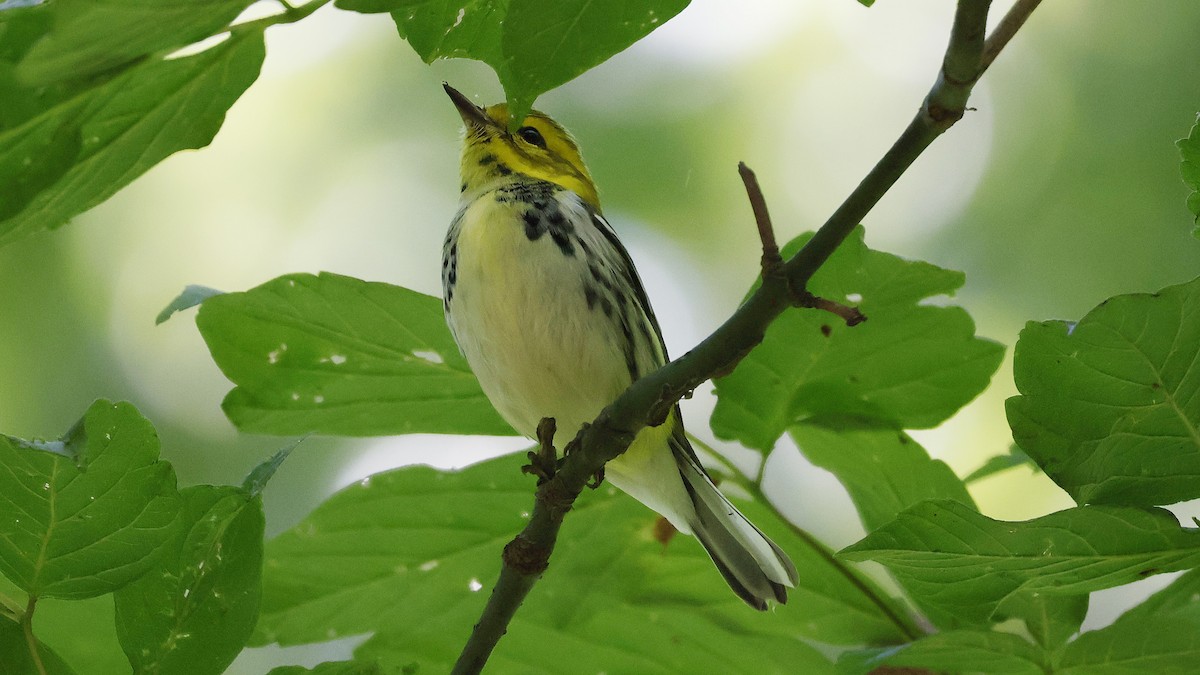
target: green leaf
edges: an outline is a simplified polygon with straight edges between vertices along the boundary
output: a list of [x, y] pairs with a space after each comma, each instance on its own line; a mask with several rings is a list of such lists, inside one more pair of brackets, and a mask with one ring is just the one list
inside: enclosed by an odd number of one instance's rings
[[839, 672], [843, 675], [850, 673], [887, 672], [907, 672], [900, 670], [908, 668], [932, 671], [986, 673], [990, 675], [1041, 675], [1045, 672], [1042, 666], [1042, 655], [1036, 647], [1018, 636], [994, 631], [953, 630], [927, 636], [906, 645], [847, 653], [838, 662]]
[[1200, 238], [1200, 116], [1198, 116], [1197, 122], [1192, 128], [1188, 137], [1177, 142], [1182, 158], [1180, 170], [1184, 183], [1192, 190], [1187, 199], [1187, 207], [1194, 216], [1197, 226], [1193, 233], [1196, 237]]
[[176, 313], [198, 305], [208, 298], [224, 293], [222, 291], [199, 285], [189, 285], [156, 316], [155, 324], [160, 325], [169, 319]]
[[1169, 504], [1200, 497], [1200, 296], [1200, 279], [1155, 293], [1118, 296], [1103, 303], [1074, 325], [1060, 321], [1026, 324], [1014, 352], [1014, 375], [1020, 395], [1007, 400], [1007, 410], [1015, 441], [1079, 503], [1115, 503], [1133, 505]]
[[264, 521], [260, 499], [234, 487], [199, 485], [181, 491], [184, 502], [183, 526], [169, 546], [169, 551], [150, 572], [116, 593], [115, 600], [118, 635], [131, 664], [138, 673], [197, 675], [220, 675], [241, 650], [257, 622], [261, 591]]
[[[888, 613], [896, 610], [887, 602], [882, 608], [861, 593], [874, 585], [833, 564], [828, 551], [814, 549], [758, 504], [745, 504], [744, 512], [792, 556], [800, 570], [801, 587], [792, 592], [789, 604], [765, 616], [747, 610], [728, 588], [694, 538], [677, 535], [665, 546], [656, 539], [656, 515], [610, 487], [583, 496], [566, 520], [549, 571], [523, 605], [488, 667], [498, 673], [562, 672], [811, 672], [826, 672], [830, 664], [795, 638], [799, 635], [837, 644], [884, 643], [905, 639]], [[499, 570], [501, 549], [525, 525], [534, 487], [510, 456], [449, 473], [418, 466], [375, 475], [334, 495], [304, 521], [268, 544], [263, 609], [257, 641], [296, 644], [370, 632], [374, 636], [356, 655], [430, 672], [445, 672], [456, 658], [466, 631], [476, 621]], [[750, 644], [763, 658], [738, 662]], [[571, 653], [569, 668], [563, 671], [563, 651]], [[788, 668], [785, 657], [799, 660]]]
[[256, 78], [265, 52], [261, 32], [244, 32], [194, 56], [165, 60], [145, 60], [113, 76], [108, 74], [69, 88], [15, 126], [0, 131], [0, 244], [8, 243], [38, 230], [55, 227], [108, 198], [164, 158], [179, 150], [202, 147], [210, 143], [223, 121], [227, 109]]
[[60, 445], [71, 458], [37, 449], [42, 445], [0, 436], [0, 570], [30, 595], [75, 599], [91, 597], [118, 590], [150, 569], [179, 527], [180, 500], [172, 467], [159, 459], [159, 442], [153, 427], [131, 405], [100, 400], [93, 404]]
[[299, 439], [279, 449], [269, 458], [255, 467], [245, 478], [242, 488], [252, 496], [258, 496], [265, 488], [267, 484], [284, 461], [289, 457], [291, 453], [304, 439]]
[[7, 675], [74, 675], [74, 671], [51, 649], [39, 641], [35, 643], [44, 671], [40, 674], [32, 655], [22, 625], [0, 614], [0, 673]]
[[491, 65], [504, 87], [513, 118], [522, 119], [538, 96], [574, 78], [619, 53], [683, 10], [689, 0], [648, 0], [632, 3], [621, 0], [467, 0], [458, 3], [442, 0], [337, 0], [336, 6], [362, 12], [390, 11], [401, 35], [428, 64], [438, 58], [471, 58]]
[[1200, 627], [1200, 570], [1194, 569], [1183, 574], [1169, 585], [1120, 616], [1116, 623], [1130, 622], [1135, 623], [1152, 618], [1168, 618], [1176, 621], [1189, 622]]
[[1200, 566], [1200, 531], [1180, 528], [1174, 516], [1165, 510], [1106, 506], [1077, 507], [1024, 522], [994, 521], [953, 500], [920, 503], [839, 554], [851, 560], [876, 560], [889, 568], [911, 593], [922, 596], [924, 606], [936, 607], [948, 617], [969, 625], [984, 624], [1004, 618], [994, 616], [1002, 602], [1019, 593], [1080, 594], [1128, 583], [1155, 574]]
[[1037, 592], [1013, 594], [1001, 602], [996, 612], [996, 618], [1013, 618], [1022, 620], [1036, 643], [1048, 651], [1053, 651], [1062, 645], [1078, 631], [1086, 615], [1089, 605], [1089, 594], [1071, 595], [1055, 595]]
[[243, 431], [287, 435], [314, 433], [359, 436], [411, 433], [514, 434], [488, 402], [445, 325], [441, 301], [407, 289], [325, 273], [320, 275], [296, 274], [277, 278], [247, 292], [218, 295], [203, 302], [196, 322], [218, 366], [236, 386], [222, 403], [227, 416]]
[[26, 81], [41, 84], [63, 79], [77, 79], [124, 65], [141, 57], [180, 48], [219, 33], [255, 0], [193, 0], [183, 3], [165, 3], [158, 0], [55, 0], [53, 4], [54, 28], [31, 48], [19, 65], [18, 75]]
[[[767, 452], [785, 430], [796, 423], [822, 415], [852, 415], [902, 428], [930, 428], [938, 425], [984, 389], [999, 364], [1003, 353], [1001, 345], [974, 336], [974, 323], [961, 307], [928, 305], [926, 299], [951, 293], [963, 284], [963, 274], [867, 249], [860, 227], [813, 277], [808, 290], [829, 300], [857, 303], [869, 320], [855, 327], [847, 327], [830, 314], [813, 310], [787, 311], [769, 327], [765, 338], [729, 376], [715, 380], [718, 401], [710, 423], [716, 435]], [[798, 250], [812, 235], [804, 235], [785, 246], [785, 257]]]
[[1191, 672], [1200, 653], [1200, 603], [1200, 570], [1193, 569], [1182, 575], [1171, 584], [1123, 614], [1110, 626], [1083, 634], [1065, 649], [1055, 672], [1090, 674], [1145, 672]]
[[923, 447], [904, 433], [888, 427], [847, 418], [825, 418], [792, 426], [789, 432], [799, 449], [814, 465], [832, 472], [847, 489], [865, 527], [869, 531], [880, 527], [894, 519], [901, 511], [921, 501], [935, 499], [952, 499], [973, 508], [974, 503], [963, 483], [944, 462], [931, 459]]
[[1055, 675], [1127, 675], [1131, 673], [1192, 673], [1200, 656], [1200, 624], [1159, 617], [1149, 617], [1137, 622], [1117, 622], [1105, 629], [1083, 633], [1066, 647], [1054, 671]]
[[385, 675], [386, 671], [376, 662], [345, 661], [343, 662], [326, 662], [318, 665], [311, 669], [307, 669], [301, 666], [283, 666], [272, 669], [267, 675]]
[[1040, 469], [1028, 455], [1017, 446], [1011, 445], [1007, 454], [994, 456], [990, 458], [980, 467], [963, 478], [964, 483], [969, 484], [1018, 466], [1027, 465], [1035, 472]]

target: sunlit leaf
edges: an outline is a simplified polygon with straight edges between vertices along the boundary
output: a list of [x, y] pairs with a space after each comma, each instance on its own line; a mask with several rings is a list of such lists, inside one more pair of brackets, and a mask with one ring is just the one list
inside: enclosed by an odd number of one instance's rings
[[181, 491], [184, 503], [181, 529], [155, 567], [139, 579], [115, 594], [117, 628], [121, 643], [136, 672], [163, 675], [220, 675], [239, 653], [257, 622], [260, 599], [264, 524], [261, 501], [244, 490], [226, 486], [195, 485]]
[[[962, 307], [929, 305], [928, 299], [952, 293], [963, 283], [963, 274], [867, 249], [861, 228], [840, 247], [812, 279], [808, 290], [824, 298], [858, 305], [869, 320], [849, 328], [831, 314], [814, 310], [788, 310], [771, 325], [764, 340], [728, 376], [715, 380], [718, 401], [711, 422], [715, 434], [760, 450], [768, 451], [788, 426], [821, 415], [851, 415], [900, 428], [928, 428], [938, 425], [984, 389], [999, 364], [1004, 349], [996, 343], [976, 337], [974, 323]], [[795, 251], [812, 235], [804, 235], [785, 246], [785, 256]]]
[[485, 62], [495, 70], [505, 90], [511, 112], [520, 120], [539, 95], [568, 81], [619, 53], [680, 12], [689, 0], [647, 0], [631, 4], [622, 0], [465, 0], [457, 3], [444, 0], [337, 0], [337, 7], [364, 12], [391, 12], [399, 32], [427, 63], [439, 58], [469, 58]]
[[309, 669], [299, 666], [283, 666], [272, 669], [267, 675], [390, 675], [378, 663], [354, 661], [348, 662], [326, 662]]
[[1018, 593], [1080, 594], [1124, 584], [1155, 574], [1200, 566], [1200, 531], [1181, 528], [1173, 515], [1165, 510], [1104, 506], [1077, 507], [1024, 522], [1004, 522], [990, 519], [955, 501], [921, 502], [839, 554], [851, 560], [875, 560], [887, 566], [911, 593], [922, 595], [922, 606], [932, 606], [964, 624], [982, 625], [993, 621], [1000, 603]]
[[178, 528], [180, 503], [173, 468], [159, 457], [159, 442], [153, 427], [132, 405], [101, 400], [93, 404], [82, 419], [61, 442], [46, 444], [0, 436], [0, 570], [29, 594], [70, 599], [91, 597], [118, 590], [150, 569]]
[[54, 20], [53, 28], [31, 48], [20, 63], [17, 74], [24, 80], [41, 84], [62, 79], [76, 79], [115, 68], [141, 57], [186, 46], [220, 32], [255, 0], [191, 0], [187, 2], [163, 2], [159, 0], [56, 0], [51, 4]]
[[245, 32], [196, 55], [168, 60], [147, 59], [112, 76], [99, 77], [68, 88], [47, 107], [29, 111], [32, 116], [0, 132], [0, 245], [42, 229], [55, 227], [100, 203], [166, 157], [179, 150], [207, 146], [221, 126], [227, 110], [257, 76], [265, 53], [261, 32]]
[[1200, 497], [1200, 279], [1155, 293], [1117, 296], [1098, 306], [1076, 324], [1059, 321], [1027, 324], [1014, 352], [1014, 375], [1020, 395], [1008, 400], [1007, 409], [1015, 440], [1043, 469], [1079, 503], [1116, 503], [1134, 505], [1168, 504]]
[[969, 484], [1016, 467], [1026, 465], [1031, 469], [1036, 472], [1039, 468], [1028, 455], [1017, 446], [1011, 445], [1007, 454], [990, 457], [984, 464], [963, 478], [964, 483]]
[[444, 320], [441, 300], [399, 287], [326, 273], [285, 275], [246, 292], [221, 294], [203, 302], [196, 321], [217, 365], [236, 385], [222, 405], [232, 422], [245, 431], [289, 435], [318, 433], [359, 436], [425, 432], [510, 435], [514, 433], [492, 408], [455, 344]]

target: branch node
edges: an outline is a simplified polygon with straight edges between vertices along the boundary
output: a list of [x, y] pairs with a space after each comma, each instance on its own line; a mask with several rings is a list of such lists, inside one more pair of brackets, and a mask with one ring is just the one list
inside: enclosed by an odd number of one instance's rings
[[801, 291], [796, 300], [797, 307], [816, 309], [829, 312], [841, 318], [847, 326], [855, 326], [867, 320], [858, 308], [841, 304], [831, 300], [817, 296], [807, 291]]
[[540, 576], [547, 568], [552, 547], [537, 544], [529, 540], [523, 534], [519, 534], [504, 547], [502, 558], [504, 565], [524, 576]]

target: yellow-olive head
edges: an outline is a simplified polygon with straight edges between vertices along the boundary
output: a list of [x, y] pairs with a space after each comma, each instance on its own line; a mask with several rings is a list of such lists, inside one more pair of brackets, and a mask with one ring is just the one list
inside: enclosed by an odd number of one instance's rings
[[577, 144], [566, 129], [549, 117], [534, 110], [515, 132], [510, 133], [508, 125], [509, 118], [506, 104], [502, 103], [483, 108], [474, 104], [464, 95], [445, 83], [444, 88], [458, 110], [466, 127], [461, 165], [464, 192], [470, 192], [491, 183], [501, 182], [515, 174], [550, 182], [575, 192], [598, 211], [599, 201], [596, 190]]

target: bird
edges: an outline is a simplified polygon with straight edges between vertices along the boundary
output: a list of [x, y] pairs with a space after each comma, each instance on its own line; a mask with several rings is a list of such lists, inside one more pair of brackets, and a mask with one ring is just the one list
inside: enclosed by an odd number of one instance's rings
[[[573, 135], [551, 118], [535, 109], [511, 132], [506, 103], [480, 107], [448, 84], [443, 85], [465, 125], [462, 148], [460, 201], [444, 241], [442, 267], [444, 315], [453, 337], [493, 406], [517, 432], [534, 439], [542, 418], [556, 420], [555, 446], [560, 448], [638, 378], [653, 372], [669, 360], [660, 327], [631, 258], [601, 210], [597, 189]], [[679, 532], [696, 536], [731, 589], [751, 607], [766, 611], [769, 601], [784, 603], [799, 577], [790, 558], [731, 504], [703, 468], [686, 435], [677, 405], [662, 424], [641, 429], [625, 453], [606, 464], [604, 478], [669, 521]]]

